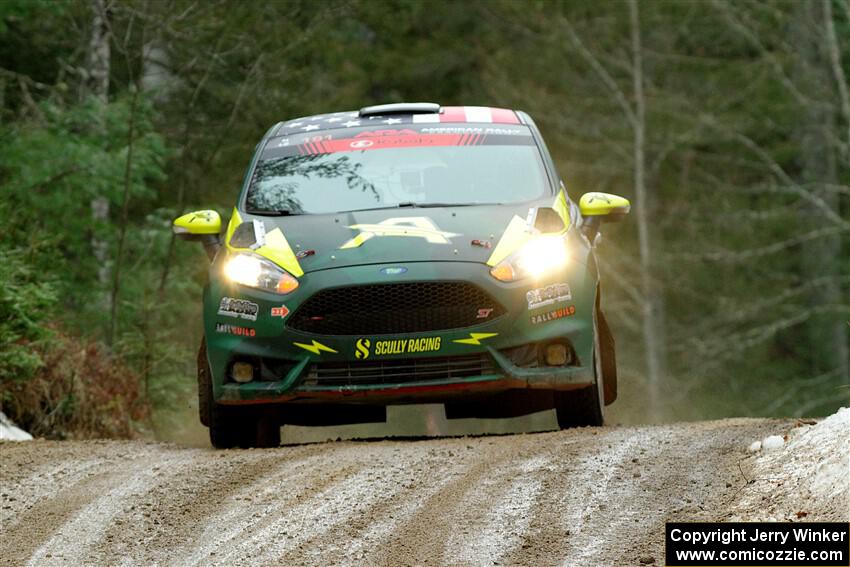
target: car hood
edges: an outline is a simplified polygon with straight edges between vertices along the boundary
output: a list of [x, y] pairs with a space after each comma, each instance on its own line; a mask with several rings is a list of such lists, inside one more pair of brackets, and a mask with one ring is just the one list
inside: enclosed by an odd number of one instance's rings
[[266, 234], [280, 230], [289, 246], [298, 257], [298, 262], [304, 273], [326, 269], [371, 264], [400, 264], [412, 262], [453, 261], [486, 263], [512, 221], [517, 217], [524, 222], [531, 208], [552, 206], [552, 197], [514, 205], [496, 205], [387, 209], [349, 212], [321, 215], [304, 215], [284, 217], [272, 217], [241, 214], [241, 222], [257, 220], [263, 223]]

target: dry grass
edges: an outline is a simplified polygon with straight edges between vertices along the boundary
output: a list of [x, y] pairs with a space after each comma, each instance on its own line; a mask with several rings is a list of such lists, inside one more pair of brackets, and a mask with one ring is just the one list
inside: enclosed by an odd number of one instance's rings
[[0, 381], [0, 402], [5, 413], [20, 426], [35, 436], [61, 439], [118, 438], [134, 437], [138, 424], [149, 416], [150, 408], [144, 398], [138, 376], [100, 345], [56, 333], [53, 340], [40, 353], [45, 363], [29, 381]]

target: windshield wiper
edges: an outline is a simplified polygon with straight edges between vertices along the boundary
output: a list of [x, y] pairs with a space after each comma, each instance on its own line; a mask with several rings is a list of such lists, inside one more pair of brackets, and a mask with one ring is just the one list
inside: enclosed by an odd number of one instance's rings
[[400, 208], [415, 208], [420, 206], [419, 204], [412, 202], [403, 202], [393, 205], [389, 205], [377, 207], [369, 208], [357, 209], [345, 211], [339, 211], [340, 213], [347, 212], [356, 212], [367, 211], [380, 210]]
[[264, 210], [246, 209], [246, 213], [254, 215], [263, 216], [290, 216], [299, 215], [302, 213], [295, 212], [288, 210], [284, 209], [272, 210]]
[[424, 208], [456, 207], [476, 206], [493, 205], [500, 205], [500, 203], [483, 203], [479, 202], [459, 203], [443, 203], [429, 202], [427, 203], [417, 203], [415, 207]]
[[402, 202], [395, 205], [390, 205], [378, 207], [361, 209], [357, 209], [349, 211], [339, 211], [342, 212], [358, 212], [365, 211], [382, 210], [400, 208], [430, 208], [453, 207], [457, 207], [493, 205], [499, 205], [502, 203], [482, 203], [478, 202], [460, 203], [415, 202]]

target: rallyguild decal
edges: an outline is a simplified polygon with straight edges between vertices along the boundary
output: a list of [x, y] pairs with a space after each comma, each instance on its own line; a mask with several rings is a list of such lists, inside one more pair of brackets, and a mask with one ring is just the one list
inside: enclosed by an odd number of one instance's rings
[[365, 359], [372, 355], [379, 356], [439, 351], [442, 343], [441, 337], [428, 337], [405, 339], [373, 341], [367, 338], [361, 338], [357, 340], [355, 347], [355, 356], [359, 359]]
[[566, 283], [557, 283], [541, 288], [533, 289], [527, 292], [526, 296], [529, 310], [535, 309], [561, 302], [571, 300], [572, 298], [570, 286]]
[[271, 317], [277, 317], [284, 318], [291, 312], [284, 304], [279, 307], [271, 307]]
[[253, 321], [256, 321], [259, 309], [258, 304], [245, 300], [228, 297], [222, 297], [219, 308], [218, 314], [224, 316], [241, 318]]
[[530, 316], [530, 322], [533, 324], [537, 324], [549, 322], [558, 319], [571, 316], [575, 314], [576, 310], [574, 305], [559, 308], [542, 314]]
[[217, 323], [215, 329], [216, 333], [222, 333], [240, 336], [252, 337], [256, 337], [256, 330], [252, 328], [243, 327], [226, 324]]

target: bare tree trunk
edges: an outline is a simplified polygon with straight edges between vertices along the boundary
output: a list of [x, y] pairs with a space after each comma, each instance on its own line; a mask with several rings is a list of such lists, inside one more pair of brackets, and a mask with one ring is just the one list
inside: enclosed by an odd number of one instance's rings
[[132, 180], [132, 165], [134, 142], [137, 100], [139, 95], [139, 90], [136, 86], [133, 90], [128, 129], [128, 143], [123, 184], [122, 207], [122, 213], [119, 233], [110, 301], [110, 319], [107, 336], [107, 344], [112, 344], [117, 326], [117, 309], [120, 284], [121, 267], [126, 236], [129, 219], [128, 213], [129, 209], [130, 191]]
[[659, 388], [664, 376], [663, 306], [661, 296], [653, 282], [653, 251], [651, 239], [650, 202], [645, 180], [646, 158], [645, 154], [646, 132], [643, 62], [640, 21], [637, 0], [629, 0], [629, 6], [633, 62], [632, 66], [634, 106], [633, 132], [634, 136], [634, 183], [640, 266], [641, 290], [644, 300], [642, 307], [642, 327], [647, 368], [647, 376], [649, 400], [649, 414], [651, 418], [657, 418]]
[[[790, 31], [792, 43], [797, 49], [799, 59], [794, 67], [795, 81], [807, 94], [809, 100], [799, 115], [800, 183], [825, 203], [829, 210], [839, 214], [839, 194], [828, 187], [837, 184], [837, 164], [839, 132], [836, 117], [836, 110], [845, 104], [846, 89], [834, 89], [834, 55], [829, 52], [831, 46], [823, 41], [824, 36], [829, 37], [829, 28], [832, 22], [826, 23], [826, 18], [832, 16], [828, 0], [808, 0], [797, 4], [797, 13]], [[809, 299], [810, 307], [824, 309], [828, 312], [822, 316], [812, 318], [806, 323], [809, 346], [812, 357], [812, 375], [835, 371], [846, 377], [850, 374], [847, 325], [837, 308], [848, 301], [842, 292], [840, 280], [841, 234], [834, 234], [804, 242], [802, 246], [802, 274], [804, 278], [823, 277], [825, 284], [813, 287]], [[821, 209], [807, 205], [801, 212], [801, 224], [811, 230], [822, 228], [830, 223]], [[829, 313], [830, 308], [835, 309], [834, 315]]]
[[110, 41], [111, 37], [106, 0], [90, 0], [92, 16], [83, 87], [82, 99], [89, 95], [93, 96], [105, 105], [108, 99], [110, 72]]
[[[108, 101], [110, 70], [110, 41], [111, 37], [106, 0], [90, 0], [92, 16], [84, 80], [82, 84], [81, 97], [92, 96], [105, 106]], [[92, 250], [98, 265], [98, 282], [104, 291], [108, 283], [110, 270], [108, 241], [99, 235], [100, 227], [109, 219], [109, 199], [104, 196], [95, 196], [90, 202], [93, 223]], [[106, 295], [102, 300], [106, 303]]]
[[826, 47], [828, 52], [831, 69], [834, 76], [841, 111], [844, 121], [844, 126], [846, 130], [846, 137], [844, 141], [844, 153], [846, 165], [850, 166], [850, 93], [848, 93], [848, 82], [842, 66], [840, 46], [836, 34], [832, 10], [832, 4], [830, 0], [823, 0], [823, 18], [825, 31]]
[[[187, 160], [190, 125], [191, 115], [188, 113], [193, 109], [190, 105], [187, 109], [187, 114], [184, 125], [183, 139], [181, 161], [181, 170], [180, 179], [178, 187], [177, 206], [178, 214], [182, 214], [182, 210], [184, 205], [186, 180]], [[164, 294], [173, 259], [174, 248], [176, 237], [172, 230], [170, 235], [167, 249], [163, 264], [158, 290], [160, 299]]]

